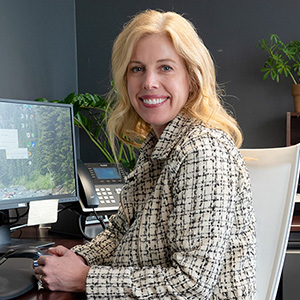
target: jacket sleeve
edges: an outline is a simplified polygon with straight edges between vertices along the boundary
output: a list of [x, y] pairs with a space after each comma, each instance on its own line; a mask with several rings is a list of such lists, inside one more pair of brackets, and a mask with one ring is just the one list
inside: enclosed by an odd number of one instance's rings
[[[168, 231], [166, 235], [171, 251], [171, 262], [169, 267], [163, 267], [159, 265], [151, 267], [135, 268], [130, 267], [116, 268], [108, 266], [92, 266], [88, 275], [86, 285], [88, 298], [120, 299], [210, 299], [215, 288], [224, 260], [225, 253], [232, 228], [235, 211], [235, 202], [237, 190], [237, 169], [234, 161], [225, 148], [218, 145], [208, 146], [203, 144], [202, 146], [187, 152], [179, 163], [175, 178], [171, 188], [173, 195], [174, 206], [173, 211], [168, 221]], [[231, 299], [238, 299], [233, 295]]]
[[71, 250], [77, 254], [83, 257], [89, 265], [110, 265], [115, 250], [119, 243], [119, 241], [128, 228], [128, 224], [126, 220], [126, 217], [123, 213], [122, 209], [120, 209], [116, 215], [112, 215], [109, 219], [109, 225], [107, 229], [100, 233], [91, 241], [87, 244], [74, 246]]

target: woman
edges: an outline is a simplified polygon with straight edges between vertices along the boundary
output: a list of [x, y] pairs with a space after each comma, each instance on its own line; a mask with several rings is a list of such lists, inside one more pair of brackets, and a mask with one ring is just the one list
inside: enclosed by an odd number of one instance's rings
[[127, 178], [122, 193], [121, 205], [117, 214], [111, 217], [109, 227], [88, 244], [74, 247], [72, 251], [60, 246], [50, 250], [53, 256], [42, 256], [37, 262], [42, 266], [36, 269], [36, 277], [42, 280], [45, 287], [53, 290], [86, 291], [88, 298], [115, 299], [255, 299], [255, 224], [248, 172], [237, 148], [241, 143], [241, 134], [234, 119], [228, 115], [220, 103], [217, 91], [213, 61], [191, 23], [176, 13], [148, 10], [138, 15], [129, 22], [115, 41], [112, 56], [112, 72], [117, 94], [109, 121], [109, 129], [112, 141], [115, 135], [127, 142], [141, 146], [139, 158], [135, 169]]

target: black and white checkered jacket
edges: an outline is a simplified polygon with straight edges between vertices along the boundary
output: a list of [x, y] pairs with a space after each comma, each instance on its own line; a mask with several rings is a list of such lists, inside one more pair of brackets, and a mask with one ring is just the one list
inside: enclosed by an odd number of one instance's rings
[[110, 218], [110, 227], [99, 235], [87, 245], [77, 246], [72, 250], [86, 258], [91, 267], [86, 281], [87, 295], [89, 299], [198, 299], [255, 299], [255, 221], [248, 173], [241, 155], [230, 138], [220, 130], [212, 129], [186, 118], [180, 114], [167, 126], [158, 141], [151, 132], [142, 146], [136, 168], [127, 178], [122, 193], [122, 203], [118, 213]]

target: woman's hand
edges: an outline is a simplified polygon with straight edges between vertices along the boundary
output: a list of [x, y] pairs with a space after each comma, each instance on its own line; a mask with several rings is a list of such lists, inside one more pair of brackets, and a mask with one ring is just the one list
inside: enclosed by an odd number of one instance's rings
[[55, 291], [83, 292], [85, 292], [86, 288], [86, 279], [90, 268], [85, 264], [83, 259], [70, 250], [62, 246], [57, 246], [57, 247], [49, 249], [50, 255], [46, 256], [44, 255], [40, 257], [37, 262], [39, 266], [35, 268], [35, 273], [37, 279], [42, 281], [44, 287], [50, 290]]

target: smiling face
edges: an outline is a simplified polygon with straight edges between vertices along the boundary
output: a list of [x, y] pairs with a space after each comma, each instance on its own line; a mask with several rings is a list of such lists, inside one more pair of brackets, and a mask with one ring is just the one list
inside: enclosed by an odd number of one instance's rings
[[156, 35], [149, 35], [142, 38], [138, 43], [133, 53], [128, 66], [127, 75], [127, 87], [131, 103], [136, 111], [145, 122], [151, 124], [156, 136], [159, 137], [169, 122], [176, 117], [187, 101], [190, 90], [189, 77], [183, 60], [177, 53], [172, 43], [166, 36]]

